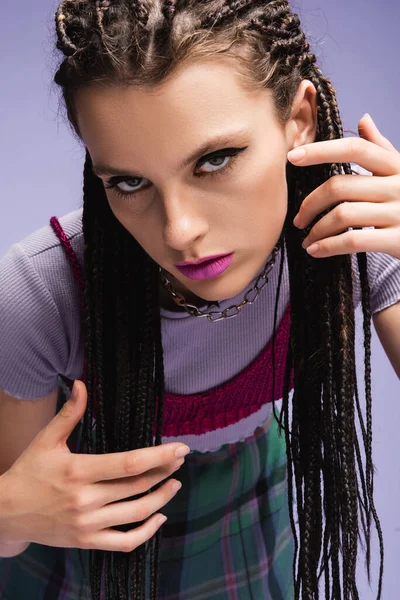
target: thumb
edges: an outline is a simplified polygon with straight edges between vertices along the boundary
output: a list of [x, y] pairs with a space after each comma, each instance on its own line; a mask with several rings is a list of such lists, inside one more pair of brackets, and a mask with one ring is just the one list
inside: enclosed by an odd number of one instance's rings
[[61, 444], [65, 444], [70, 435], [85, 413], [87, 402], [87, 389], [84, 381], [76, 380], [73, 387], [71, 397], [65, 402], [60, 410], [44, 430], [41, 442], [47, 446], [54, 448], [54, 446]]

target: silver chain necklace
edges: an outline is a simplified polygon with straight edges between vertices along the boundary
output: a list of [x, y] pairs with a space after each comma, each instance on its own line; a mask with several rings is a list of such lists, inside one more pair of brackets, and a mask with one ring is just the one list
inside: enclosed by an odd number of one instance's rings
[[[208, 321], [215, 322], [224, 319], [232, 318], [238, 315], [241, 309], [247, 304], [252, 304], [256, 299], [269, 280], [267, 276], [272, 269], [275, 262], [277, 253], [281, 246], [283, 237], [281, 237], [271, 254], [270, 258], [267, 262], [263, 271], [256, 280], [255, 284], [251, 289], [247, 291], [242, 302], [238, 305], [233, 305], [221, 311], [213, 311], [205, 312], [199, 309], [195, 306], [186, 302], [184, 296], [180, 293], [175, 291], [168, 277], [162, 272], [162, 268], [159, 267], [160, 278], [164, 286], [171, 294], [176, 304], [183, 307], [191, 316], [200, 317], [207, 317]], [[254, 297], [250, 299], [250, 293], [255, 291]], [[264, 278], [264, 282], [259, 287], [259, 282]], [[236, 312], [229, 314], [233, 310]]]

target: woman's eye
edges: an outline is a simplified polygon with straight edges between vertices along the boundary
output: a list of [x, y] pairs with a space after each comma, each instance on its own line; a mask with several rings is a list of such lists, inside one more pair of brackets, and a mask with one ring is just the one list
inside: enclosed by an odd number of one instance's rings
[[[239, 154], [247, 148], [247, 146], [242, 148], [228, 148], [208, 155], [199, 160], [198, 169], [208, 163], [213, 167], [209, 170], [203, 171], [195, 176], [201, 177], [205, 175], [218, 175], [223, 173], [232, 167]], [[215, 160], [217, 164], [211, 164]]]
[[213, 160], [218, 164], [213, 164], [212, 167], [216, 167], [206, 172], [212, 173], [222, 168], [223, 168], [227, 165], [232, 156], [225, 155], [227, 156], [219, 155], [221, 156], [216, 156], [209, 159], [200, 166], [202, 166], [206, 165], [207, 163], [211, 164]]
[[[247, 148], [247, 146], [242, 148], [228, 148], [204, 157], [196, 164], [197, 169], [210, 163], [211, 169], [203, 171], [199, 173], [195, 173], [195, 177], [216, 176], [223, 173], [232, 167], [239, 154]], [[113, 188], [116, 194], [123, 197], [129, 196], [133, 196], [137, 193], [149, 187], [149, 185], [141, 186], [141, 182], [149, 180], [137, 177], [116, 176], [106, 182], [105, 188], [109, 190]]]
[[[142, 178], [124, 178], [120, 177], [118, 178], [113, 178], [108, 182], [109, 184], [106, 188], [115, 188], [116, 192], [122, 195], [128, 195], [136, 193], [140, 191], [144, 187], [139, 187], [139, 183], [136, 182], [148, 181]], [[126, 187], [120, 187], [124, 185]]]

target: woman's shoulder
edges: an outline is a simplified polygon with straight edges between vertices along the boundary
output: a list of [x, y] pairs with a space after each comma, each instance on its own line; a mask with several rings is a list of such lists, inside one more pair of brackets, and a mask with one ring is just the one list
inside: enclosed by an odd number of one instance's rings
[[[31, 283], [34, 272], [49, 288], [53, 288], [59, 282], [65, 283], [64, 273], [72, 270], [64, 248], [50, 223], [50, 216], [47, 224], [36, 230], [18, 242], [14, 243], [0, 260], [0, 273], [5, 284], [4, 278], [28, 278]], [[58, 220], [76, 255], [82, 268], [83, 265], [83, 254], [84, 244], [82, 226], [82, 208], [62, 216]]]
[[[78, 286], [65, 250], [50, 224], [50, 216], [49, 223], [13, 245], [0, 261], [0, 321], [2, 325], [0, 332], [0, 386], [16, 397], [31, 398], [43, 397], [56, 387], [58, 373], [68, 374], [80, 346], [80, 298]], [[59, 221], [75, 252], [81, 267], [83, 263], [82, 209], [60, 217]]]
[[[56, 235], [53, 228], [50, 223], [50, 216], [47, 224], [31, 233], [19, 242], [17, 243], [23, 250], [27, 257], [32, 258], [41, 254], [51, 253], [55, 250], [62, 247], [60, 240]], [[82, 214], [83, 209], [81, 208], [58, 218], [60, 224], [72, 246], [76, 245], [78, 251], [83, 245]]]
[[[70, 314], [70, 311], [76, 312], [76, 305], [79, 295], [79, 291], [73, 275], [73, 269], [64, 247], [50, 223], [50, 216], [49, 223], [30, 234], [10, 249], [10, 257], [17, 261], [15, 276], [24, 279], [27, 283], [36, 276], [47, 289], [61, 314]], [[76, 255], [81, 269], [83, 268], [84, 243], [82, 225], [82, 208], [57, 218]]]

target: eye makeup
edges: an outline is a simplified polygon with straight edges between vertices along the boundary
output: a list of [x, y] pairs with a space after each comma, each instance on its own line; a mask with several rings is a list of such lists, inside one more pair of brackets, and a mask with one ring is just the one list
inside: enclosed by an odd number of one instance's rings
[[[196, 177], [200, 177], [209, 176], [214, 177], [225, 174], [228, 171], [233, 168], [234, 164], [240, 153], [244, 151], [248, 146], [239, 148], [227, 148], [210, 153], [204, 156], [197, 162], [196, 167], [197, 168], [201, 167], [202, 165], [215, 158], [223, 158], [230, 157], [231, 159], [226, 166], [223, 167], [214, 171], [193, 174]], [[150, 186], [149, 185], [142, 187], [137, 190], [129, 192], [124, 191], [117, 187], [119, 183], [135, 180], [139, 182], [145, 178], [138, 177], [118, 175], [120, 176], [114, 176], [105, 181], [105, 189], [112, 189], [115, 194], [124, 198], [133, 196], [146, 189]]]

